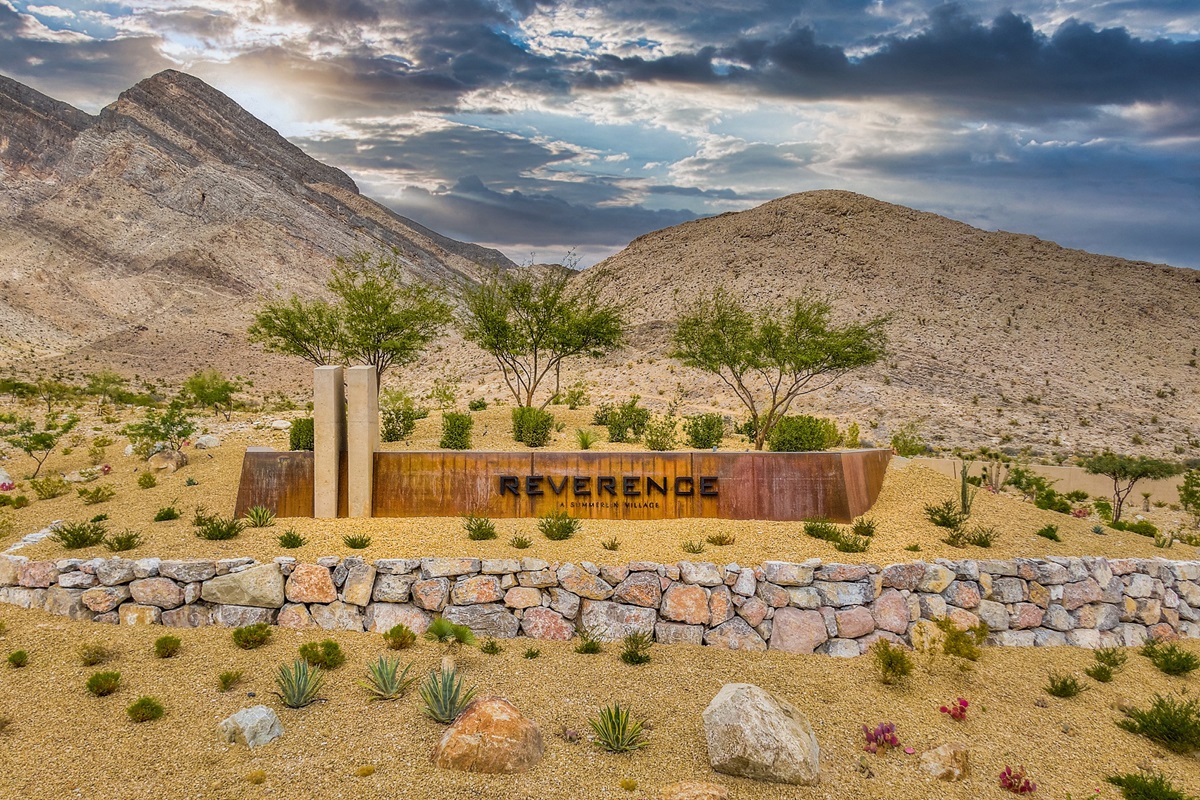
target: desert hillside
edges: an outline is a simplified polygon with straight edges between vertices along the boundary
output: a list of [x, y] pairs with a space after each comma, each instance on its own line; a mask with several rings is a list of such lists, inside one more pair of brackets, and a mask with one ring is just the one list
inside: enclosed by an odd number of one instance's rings
[[[891, 353], [886, 362], [808, 399], [804, 407], [858, 422], [879, 441], [906, 420], [919, 420], [934, 444], [965, 446], [1027, 444], [1047, 455], [1103, 447], [1184, 457], [1200, 456], [1196, 394], [1198, 386], [1195, 321], [1200, 314], [1200, 273], [1070, 250], [1032, 236], [979, 230], [953, 220], [842, 191], [816, 191], [785, 197], [750, 210], [696, 221], [646, 235], [580, 276], [627, 306], [635, 329], [631, 351], [594, 378], [597, 385], [639, 384], [643, 395], [672, 394], [678, 381], [693, 387], [698, 377], [682, 367], [666, 368], [671, 318], [697, 294], [719, 285], [757, 305], [777, 304], [806, 291], [828, 299], [842, 320], [888, 314]], [[692, 393], [699, 401], [720, 392], [718, 382], [706, 379]]]
[[208, 364], [244, 365], [248, 353], [243, 336], [251, 311], [262, 294], [319, 293], [336, 256], [395, 248], [413, 279], [449, 287], [511, 262], [498, 252], [442, 237], [360, 195], [354, 182], [342, 171], [315, 161], [221, 93], [189, 75], [167, 70], [137, 84], [93, 117], [0, 75], [0, 364], [86, 355], [128, 372], [170, 378]]

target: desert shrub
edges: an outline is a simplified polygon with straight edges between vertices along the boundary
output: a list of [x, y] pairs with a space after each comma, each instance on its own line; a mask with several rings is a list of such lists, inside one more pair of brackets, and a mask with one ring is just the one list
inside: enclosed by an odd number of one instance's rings
[[527, 537], [519, 535], [515, 535], [510, 540], [509, 544], [513, 547], [519, 549], [526, 549], [532, 545], [532, 540]]
[[305, 707], [316, 701], [324, 680], [324, 674], [322, 668], [312, 666], [303, 659], [296, 659], [291, 666], [281, 665], [278, 669], [275, 679], [277, 690], [273, 693], [289, 708], [297, 709]]
[[307, 540], [292, 528], [290, 528], [276, 538], [280, 547], [287, 549], [295, 549], [307, 544]]
[[310, 665], [327, 670], [332, 670], [343, 664], [346, 658], [338, 643], [331, 639], [326, 639], [319, 642], [311, 642], [301, 645], [299, 649], [299, 656]]
[[643, 434], [643, 442], [647, 449], [654, 451], [668, 451], [674, 449], [677, 444], [676, 418], [666, 415], [660, 417], [655, 415], [646, 425]]
[[1073, 490], [1062, 495], [1063, 497], [1072, 503], [1079, 503], [1088, 500], [1089, 495], [1086, 491], [1080, 490]]
[[85, 666], [94, 666], [105, 662], [113, 657], [113, 652], [107, 647], [101, 644], [93, 643], [89, 643], [80, 646], [76, 651], [81, 663]]
[[104, 540], [107, 531], [102, 523], [83, 522], [75, 523], [62, 523], [49, 538], [59, 543], [66, 549], [80, 549], [101, 544]]
[[686, 417], [683, 423], [683, 430], [688, 446], [692, 448], [707, 449], [720, 446], [725, 434], [725, 425], [721, 414], [708, 413]]
[[242, 649], [247, 650], [255, 649], [266, 644], [272, 635], [272, 627], [266, 623], [255, 623], [251, 625], [235, 628], [231, 635], [235, 645]]
[[583, 429], [576, 429], [576, 436], [577, 442], [581, 450], [589, 450], [595, 442], [595, 436], [593, 432]]
[[1159, 529], [1147, 520], [1138, 520], [1133, 522], [1119, 521], [1110, 523], [1110, 526], [1117, 530], [1130, 532], [1150, 538], [1156, 537], [1159, 533]]
[[463, 517], [463, 526], [467, 534], [467, 538], [472, 541], [492, 540], [497, 538], [497, 533], [495, 525], [493, 521], [485, 517], [477, 517], [473, 515], [467, 515]]
[[1162, 774], [1144, 771], [1137, 773], [1127, 773], [1110, 775], [1105, 778], [1106, 782], [1119, 788], [1125, 800], [1197, 800], [1178, 789]]
[[153, 520], [155, 522], [159, 522], [175, 520], [180, 518], [181, 514], [177, 507], [173, 505], [169, 505], [158, 510], [155, 514]]
[[1061, 542], [1062, 540], [1059, 534], [1057, 525], [1047, 525], [1035, 532], [1035, 535], [1056, 542]]
[[837, 526], [833, 523], [825, 519], [805, 520], [803, 527], [805, 534], [811, 537], [826, 541], [833, 541], [841, 537], [841, 533]]
[[289, 451], [312, 451], [314, 447], [314, 419], [310, 417], [293, 419], [289, 432]]
[[137, 482], [138, 487], [142, 489], [150, 489], [157, 486], [157, 479], [154, 473], [148, 471], [140, 473]]
[[603, 548], [608, 551], [615, 551], [619, 549], [620, 545], [620, 541], [614, 536], [600, 541]]
[[473, 419], [469, 413], [445, 412], [442, 419], [442, 436], [439, 443], [440, 448], [455, 450], [465, 450], [471, 448], [471, 435], [473, 424]]
[[1144, 710], [1134, 708], [1125, 710], [1126, 719], [1116, 721], [1118, 726], [1127, 731], [1144, 736], [1160, 744], [1175, 753], [1187, 754], [1200, 749], [1200, 701], [1195, 698], [1180, 700], [1155, 694], [1150, 707]]
[[273, 510], [265, 506], [258, 505], [251, 508], [246, 511], [244, 519], [247, 526], [253, 528], [272, 527], [275, 523], [276, 516]]
[[407, 626], [402, 623], [398, 623], [387, 631], [383, 633], [383, 638], [387, 647], [393, 650], [399, 650], [406, 649], [414, 645], [416, 641], [416, 634]]
[[631, 665], [640, 665], [648, 663], [651, 659], [650, 651], [653, 641], [651, 633], [642, 631], [631, 633], [624, 637], [622, 641], [623, 648], [620, 654], [620, 659], [625, 663]]
[[29, 504], [28, 498], [24, 495], [16, 495], [0, 494], [0, 507], [8, 506], [14, 509], [26, 508]]
[[956, 530], [961, 529], [967, 518], [955, 500], [951, 499], [935, 505], [931, 504], [924, 507], [924, 512], [928, 520], [936, 526], [950, 530]]
[[772, 429], [767, 440], [769, 449], [778, 452], [799, 452], [827, 450], [837, 445], [840, 437], [835, 423], [831, 420], [804, 415], [782, 417]]
[[438, 670], [432, 670], [419, 687], [419, 695], [423, 704], [422, 711], [433, 720], [445, 724], [451, 723], [474, 696], [477, 690], [473, 687], [463, 692], [462, 687], [462, 678], [455, 669], [444, 667]]
[[896, 454], [903, 457], [912, 457], [922, 455], [929, 449], [928, 445], [921, 435], [919, 423], [910, 422], [902, 425], [894, 432], [890, 440], [890, 445]]
[[13, 668], [22, 668], [28, 665], [28, 653], [24, 650], [16, 650], [9, 653], [7, 660], [8, 665]]
[[366, 534], [352, 534], [341, 537], [345, 546], [351, 549], [364, 549], [370, 546], [372, 542], [372, 537]]
[[1034, 502], [1037, 508], [1064, 514], [1070, 514], [1073, 509], [1069, 500], [1064, 496], [1049, 488], [1037, 493]]
[[854, 535], [869, 538], [874, 536], [877, 531], [877, 523], [872, 519], [864, 517], [860, 517], [852, 522], [851, 531]]
[[143, 696], [126, 708], [127, 715], [136, 723], [158, 720], [164, 715], [164, 708], [160, 702], [150, 696]]
[[847, 428], [844, 438], [844, 446], [849, 449], [858, 449], [861, 445], [861, 435], [860, 428], [857, 422], [852, 422]]
[[231, 518], [223, 518], [219, 516], [203, 516], [194, 534], [199, 538], [211, 541], [222, 541], [236, 538], [244, 529], [243, 521]]
[[562, 541], [570, 538], [578, 532], [583, 523], [579, 518], [572, 517], [563, 509], [554, 509], [538, 518], [538, 530], [548, 539], [554, 541]]
[[30, 480], [30, 485], [36, 496], [41, 500], [49, 500], [67, 494], [70, 490], [69, 484], [60, 476], [48, 476], [43, 478], [35, 478]]
[[1117, 670], [1124, 666], [1127, 661], [1127, 655], [1120, 648], [1114, 647], [1097, 648], [1093, 653], [1094, 660], [1098, 663], [1109, 667], [1114, 670]]
[[866, 552], [869, 548], [871, 540], [869, 538], [851, 535], [840, 534], [837, 539], [833, 541], [834, 547], [839, 552], [857, 553]]
[[912, 658], [902, 645], [893, 645], [885, 639], [879, 639], [871, 648], [871, 653], [880, 675], [880, 679], [882, 683], [891, 685], [901, 681], [912, 673], [914, 666]]
[[240, 682], [243, 676], [243, 671], [226, 671], [218, 674], [218, 679], [219, 691], [223, 693], [229, 691]]
[[165, 635], [157, 639], [154, 643], [154, 653], [157, 658], [162, 659], [170, 658], [176, 655], [179, 651], [181, 647], [181, 640], [177, 637], [169, 635]]
[[555, 421], [553, 415], [541, 409], [532, 407], [517, 407], [512, 409], [512, 427], [514, 440], [525, 444], [530, 447], [543, 447], [548, 443]]
[[146, 408], [143, 422], [127, 424], [122, 430], [133, 446], [135, 453], [143, 458], [148, 457], [159, 444], [173, 450], [179, 450], [185, 440], [195, 432], [195, 427], [190, 414], [181, 402], [176, 400], [162, 413], [152, 407]]
[[592, 631], [585, 627], [579, 630], [579, 642], [574, 648], [576, 653], [583, 654], [597, 654], [602, 652], [602, 643], [599, 637]]
[[1095, 498], [1092, 504], [1098, 515], [1107, 522], [1111, 523], [1113, 510], [1111, 502], [1104, 498]]
[[397, 699], [403, 696], [418, 678], [407, 676], [412, 667], [411, 661], [401, 672], [399, 668], [399, 658], [392, 659], [381, 656], [376, 661], [367, 664], [367, 682], [361, 685], [370, 693], [372, 701], [389, 701]]
[[596, 736], [595, 744], [610, 752], [627, 752], [639, 749], [647, 745], [643, 723], [633, 720], [628, 709], [615, 704], [601, 708], [597, 717], [589, 719], [589, 724]]
[[77, 489], [77, 493], [85, 505], [99, 504], [110, 500], [115, 496], [116, 492], [111, 486], [105, 485], [101, 485], [90, 489], [81, 487]]
[[987, 638], [988, 630], [986, 623], [981, 622], [976, 626], [963, 630], [959, 628], [950, 618], [945, 617], [935, 621], [935, 625], [943, 635], [942, 644], [943, 654], [961, 658], [971, 661], [977, 661], [982, 655], [981, 646]]
[[1152, 639], [1143, 645], [1140, 652], [1152, 662], [1159, 670], [1168, 675], [1174, 676], [1185, 675], [1200, 667], [1200, 657], [1181, 648], [1175, 643], [1166, 643]]
[[488, 655], [498, 655], [503, 652], [503, 648], [496, 639], [489, 637], [479, 648], [481, 653]]
[[121, 532], [106, 536], [103, 543], [108, 550], [112, 552], [123, 552], [135, 549], [140, 546], [143, 542], [142, 536], [139, 532], [130, 530], [125, 530]]
[[568, 387], [561, 399], [571, 410], [575, 410], [589, 402], [588, 389], [586, 382], [579, 380]]
[[628, 442], [640, 439], [650, 418], [650, 410], [637, 406], [641, 396], [635, 395], [620, 405], [601, 404], [593, 418], [593, 423], [607, 427], [610, 442]]
[[534, 648], [527, 648], [522, 655], [525, 659], [529, 660], [534, 659], [540, 657], [540, 649]]
[[473, 412], [486, 410], [488, 406], [486, 399], [480, 398], [473, 399], [468, 402], [468, 410]]
[[443, 617], [438, 617], [431, 622], [424, 635], [426, 639], [441, 644], [470, 646], [476, 644], [476, 637], [468, 626], [453, 623], [452, 621]]
[[1114, 677], [1114, 670], [1106, 664], [1097, 663], [1087, 667], [1084, 671], [1087, 676], [1101, 683], [1107, 683], [1112, 681]]
[[417, 421], [428, 416], [428, 410], [417, 406], [411, 396], [401, 391], [393, 391], [384, 394], [381, 400], [381, 439], [386, 442], [406, 441], [414, 433]]
[[1087, 689], [1074, 675], [1060, 673], [1052, 671], [1048, 677], [1048, 682], [1044, 688], [1046, 692], [1055, 697], [1067, 699], [1075, 697]]
[[117, 671], [99, 672], [95, 673], [88, 678], [85, 684], [86, 690], [95, 697], [102, 697], [110, 695], [114, 693], [118, 690], [121, 679], [121, 673]]
[[729, 546], [736, 543], [736, 536], [732, 535], [727, 532], [721, 532], [707, 536], [704, 541], [715, 546]]

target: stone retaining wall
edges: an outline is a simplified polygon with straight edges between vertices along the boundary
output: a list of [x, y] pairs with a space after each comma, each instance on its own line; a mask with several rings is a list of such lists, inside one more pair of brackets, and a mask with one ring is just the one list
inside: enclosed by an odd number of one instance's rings
[[104, 558], [40, 561], [0, 554], [0, 602], [95, 622], [195, 627], [212, 624], [234, 627], [262, 621], [296, 629], [385, 631], [400, 622], [421, 633], [436, 613], [470, 627], [481, 637], [567, 640], [583, 628], [611, 641], [636, 631], [651, 632], [658, 642], [699, 644], [738, 649], [855, 656], [880, 638], [909, 643], [928, 635], [932, 620], [947, 616], [963, 627], [987, 623], [990, 644], [1010, 646], [1134, 646], [1151, 636], [1200, 637], [1200, 560], [1065, 558], [915, 562], [884, 566], [770, 561], [754, 567], [683, 561], [676, 564], [633, 562], [618, 566], [546, 562], [538, 559], [421, 558], [405, 559], [320, 558], [314, 565], [283, 556], [263, 565], [251, 559], [185, 560]]

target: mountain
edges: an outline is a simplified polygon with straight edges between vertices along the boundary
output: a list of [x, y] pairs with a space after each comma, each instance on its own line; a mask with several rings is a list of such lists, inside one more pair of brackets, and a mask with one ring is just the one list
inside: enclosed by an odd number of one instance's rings
[[443, 237], [361, 195], [346, 173], [314, 160], [217, 90], [189, 75], [168, 69], [135, 85], [94, 117], [0, 75], [0, 364], [24, 358], [98, 356], [129, 372], [172, 378], [208, 364], [279, 364], [249, 351], [243, 335], [253, 309], [263, 295], [319, 294], [335, 258], [359, 250], [396, 250], [411, 279], [449, 288], [513, 264], [499, 252]]
[[579, 276], [625, 304], [634, 326], [631, 350], [590, 376], [594, 386], [636, 386], [651, 404], [691, 391], [682, 408], [718, 401], [721, 411], [742, 416], [719, 382], [675, 365], [663, 370], [674, 314], [698, 294], [720, 285], [758, 307], [777, 304], [804, 292], [825, 297], [842, 320], [889, 315], [890, 354], [886, 360], [802, 401], [797, 409], [859, 422], [865, 437], [884, 442], [902, 422], [919, 421], [934, 444], [970, 447], [1030, 445], [1047, 455], [1102, 447], [1174, 457], [1200, 457], [1199, 357], [1200, 272], [1074, 251], [1031, 236], [980, 230], [953, 220], [843, 191], [816, 191], [788, 196], [747, 211], [698, 220], [646, 235]]

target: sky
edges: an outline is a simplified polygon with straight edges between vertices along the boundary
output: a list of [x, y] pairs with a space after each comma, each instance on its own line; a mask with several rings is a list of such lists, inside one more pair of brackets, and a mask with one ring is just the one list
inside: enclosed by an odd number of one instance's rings
[[365, 194], [445, 235], [498, 247], [517, 263], [562, 261], [570, 251], [586, 267], [642, 234], [699, 217], [750, 208], [783, 195], [816, 189], [844, 189], [962, 220], [978, 227], [1027, 233], [1095, 252], [1200, 269], [1200, 3], [1195, 0], [983, 0], [953, 4], [916, 0], [164, 0], [42, 3], [0, 0], [0, 72], [93, 114], [134, 83], [165, 68], [187, 71], [221, 90], [315, 157], [350, 173]]

